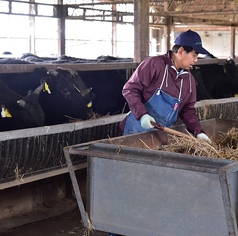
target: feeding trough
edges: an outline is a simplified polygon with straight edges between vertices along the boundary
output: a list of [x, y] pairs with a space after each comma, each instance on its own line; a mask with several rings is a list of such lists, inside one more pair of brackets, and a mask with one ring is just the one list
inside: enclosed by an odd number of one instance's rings
[[[167, 134], [162, 131], [158, 130], [150, 132], [130, 135], [65, 147], [64, 153], [84, 225], [89, 229], [93, 228], [97, 230], [131, 236], [156, 236], [160, 235], [181, 236], [214, 236], [237, 235], [237, 218], [238, 162], [223, 159], [188, 155], [148, 149], [148, 146], [154, 148], [168, 142]], [[71, 159], [75, 155], [88, 156], [87, 203], [85, 207], [82, 201], [77, 180], [75, 176]], [[226, 132], [233, 127], [238, 127], [238, 120], [211, 119], [200, 122], [208, 135], [213, 141], [218, 139], [221, 132]], [[173, 128], [184, 132], [184, 126], [177, 126]]]

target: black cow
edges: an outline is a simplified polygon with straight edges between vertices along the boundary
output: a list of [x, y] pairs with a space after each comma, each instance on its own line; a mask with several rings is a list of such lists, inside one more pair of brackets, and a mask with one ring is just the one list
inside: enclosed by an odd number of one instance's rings
[[45, 124], [50, 125], [63, 123], [67, 123], [72, 119], [78, 119], [85, 120], [89, 119], [93, 117], [94, 113], [91, 108], [92, 101], [94, 97], [93, 93], [91, 92], [92, 88], [87, 88], [81, 79], [75, 71], [68, 69], [57, 68], [59, 69], [47, 71], [48, 76], [43, 79], [49, 87], [51, 93], [42, 93], [40, 96], [40, 103], [46, 115]]
[[39, 95], [43, 88], [43, 84], [38, 87], [35, 91], [27, 96], [22, 96], [18, 94], [13, 91], [0, 79], [0, 104], [1, 110], [0, 127], [0, 131], [14, 130], [19, 129], [36, 127], [41, 126], [44, 124], [45, 115], [38, 101]]
[[23, 73], [5, 74], [1, 74], [1, 78], [11, 89], [17, 93], [22, 95], [27, 94], [27, 92], [38, 86], [45, 81], [49, 89], [48, 91], [44, 90], [39, 97], [39, 102], [41, 106], [45, 113], [45, 121], [44, 125], [51, 125], [65, 123], [69, 122], [72, 118], [85, 120], [91, 118], [94, 114], [92, 110], [88, 105], [93, 99], [93, 94], [91, 93], [91, 89], [87, 89], [87, 88], [77, 73], [69, 69], [58, 68], [55, 70], [46, 71], [48, 70], [45, 68], [37, 68], [31, 73]]
[[[74, 93], [72, 92], [67, 92], [67, 86], [65, 85], [65, 89], [60, 88], [59, 81], [55, 85], [53, 81], [61, 80], [61, 74], [68, 78], [68, 80], [72, 80], [73, 75], [63, 70], [58, 71], [58, 75], [54, 78], [54, 73], [50, 73], [46, 75], [47, 71], [43, 68], [35, 69], [35, 70], [31, 73], [20, 73], [0, 75], [0, 78], [4, 79], [9, 86], [15, 91], [21, 94], [25, 94], [29, 90], [33, 89], [44, 78], [51, 90], [51, 94], [43, 93], [40, 94], [40, 102], [46, 114], [45, 125], [64, 123], [69, 121], [70, 117], [83, 120], [88, 119], [93, 116], [93, 112], [98, 114], [101, 116], [119, 114], [129, 111], [128, 107], [124, 98], [122, 95], [122, 90], [127, 78], [126, 70], [109, 70], [87, 71], [78, 71], [78, 73], [87, 87], [92, 88], [92, 91], [85, 96], [85, 91], [89, 92], [84, 87], [82, 90], [80, 85], [74, 86], [74, 90], [83, 91], [82, 95], [84, 100], [87, 103], [93, 99], [92, 111], [78, 98], [74, 98], [74, 102], [69, 103], [69, 94]], [[133, 58], [120, 58], [108, 56], [101, 56], [94, 60], [87, 60], [79, 58], [67, 57], [65, 54], [58, 58], [42, 58], [29, 53], [22, 56], [21, 63], [29, 64], [42, 63], [64, 63], [65, 65], [68, 63], [107, 63], [112, 62], [116, 63], [125, 62], [132, 62]], [[57, 102], [53, 103], [56, 99], [52, 98], [56, 96], [53, 92], [53, 87], [58, 93], [61, 89], [61, 95], [63, 94], [63, 98], [58, 94]], [[78, 106], [80, 108], [76, 114]], [[76, 78], [77, 82], [80, 78]], [[80, 107], [79, 103], [83, 105]], [[67, 113], [65, 110], [67, 106]], [[96, 96], [93, 98], [93, 94]], [[68, 103], [66, 100], [67, 97]]]
[[[229, 96], [225, 88], [225, 84], [227, 83], [223, 65], [215, 64], [209, 64], [207, 65], [203, 65], [199, 66], [200, 68], [201, 76], [202, 74], [204, 84], [207, 90], [213, 99], [225, 98], [225, 97]], [[222, 88], [223, 86], [223, 90]]]
[[94, 112], [102, 116], [106, 115], [110, 115], [121, 114], [129, 111], [126, 101], [122, 95], [122, 89], [126, 81], [126, 70], [103, 70], [99, 71], [78, 71], [78, 73], [87, 87], [92, 87], [92, 91], [95, 96], [93, 102], [92, 108]]
[[236, 96], [234, 95], [238, 94], [238, 67], [234, 60], [232, 59], [227, 59], [225, 64], [224, 67], [224, 71], [226, 78], [226, 83], [225, 88], [227, 92], [228, 92], [231, 97]]
[[212, 99], [212, 96], [211, 95], [206, 88], [203, 81], [203, 78], [200, 71], [200, 67], [196, 66], [194, 66], [192, 70], [191, 68], [191, 72], [194, 77], [196, 81], [197, 98], [197, 101], [209, 99]]
[[194, 67], [191, 71], [195, 78], [197, 83], [197, 100], [212, 99], [216, 99], [221, 97], [220, 90], [219, 91], [221, 81], [223, 80], [224, 76], [223, 68], [216, 64], [209, 64], [207, 65], [201, 65]]
[[233, 60], [227, 60], [224, 65], [220, 64], [211, 64], [195, 66], [191, 71], [196, 80], [197, 86], [197, 101], [207, 99], [216, 99], [233, 97], [234, 95], [238, 93], [238, 70], [237, 66]]

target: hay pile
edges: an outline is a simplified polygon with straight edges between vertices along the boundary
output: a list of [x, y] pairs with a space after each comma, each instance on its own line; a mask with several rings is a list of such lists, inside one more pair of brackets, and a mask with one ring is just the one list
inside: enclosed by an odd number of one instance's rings
[[173, 152], [177, 153], [181, 153], [199, 156], [218, 158], [223, 159], [227, 159], [235, 161], [238, 161], [238, 129], [233, 127], [226, 133], [220, 133], [220, 140], [215, 143], [210, 144], [206, 142], [196, 138], [190, 135], [190, 137], [184, 137], [172, 136], [170, 137], [170, 141], [168, 145], [163, 145], [158, 148], [158, 150]]

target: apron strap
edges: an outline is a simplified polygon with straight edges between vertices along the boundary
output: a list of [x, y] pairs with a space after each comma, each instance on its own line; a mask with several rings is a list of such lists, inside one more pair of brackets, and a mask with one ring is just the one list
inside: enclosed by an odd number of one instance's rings
[[181, 79], [181, 82], [179, 95], [178, 100], [180, 101], [181, 100], [181, 96], [183, 83], [183, 79]]
[[[161, 90], [164, 83], [166, 77], [167, 79], [168, 75], [168, 66], [170, 65], [166, 64], [164, 73], [161, 85], [160, 84], [159, 90]], [[181, 100], [181, 96], [183, 84], [183, 80], [182, 78], [181, 82], [179, 94], [178, 100], [180, 101]], [[167, 87], [167, 84], [166, 85]]]
[[162, 82], [159, 89], [161, 90], [162, 86], [163, 86], [166, 75], [168, 76], [168, 64], [166, 64], [164, 73]]

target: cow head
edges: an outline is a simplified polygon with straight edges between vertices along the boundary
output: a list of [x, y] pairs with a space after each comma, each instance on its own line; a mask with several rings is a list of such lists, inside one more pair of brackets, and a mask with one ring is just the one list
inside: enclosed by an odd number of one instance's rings
[[[4, 82], [0, 80], [0, 104], [2, 109], [1, 114], [1, 119], [0, 123], [1, 125], [0, 129], [1, 131], [36, 127], [44, 125], [44, 120], [45, 118], [44, 113], [38, 101], [39, 95], [43, 88], [43, 85], [41, 85], [32, 93], [27, 96], [22, 96], [16, 93], [9, 88]], [[6, 127], [7, 124], [10, 127]]]
[[45, 101], [41, 102], [46, 114], [46, 125], [68, 122], [69, 118], [75, 119], [79, 119], [86, 120], [91, 118], [94, 114], [91, 108], [91, 104], [93, 99], [93, 95], [91, 91], [91, 88], [87, 88], [81, 79], [75, 71], [68, 69], [57, 68], [57, 69], [48, 71], [48, 76], [44, 78], [44, 82], [46, 82], [48, 87], [48, 93], [41, 94], [41, 98]]

